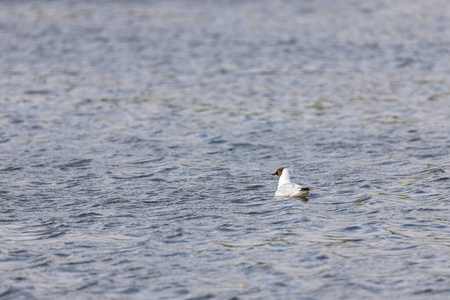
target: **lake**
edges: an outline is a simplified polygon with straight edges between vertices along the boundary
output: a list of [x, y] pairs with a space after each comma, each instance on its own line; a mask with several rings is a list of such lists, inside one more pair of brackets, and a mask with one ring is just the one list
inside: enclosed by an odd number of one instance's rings
[[[449, 299], [450, 289], [450, 2], [442, 0], [312, 1], [209, 1], [205, 0], [141, 1], [35, 1], [1, 1], [0, 11], [0, 299]], [[307, 199], [274, 198], [278, 177], [270, 175], [280, 167], [288, 167], [293, 181], [312, 189]]]

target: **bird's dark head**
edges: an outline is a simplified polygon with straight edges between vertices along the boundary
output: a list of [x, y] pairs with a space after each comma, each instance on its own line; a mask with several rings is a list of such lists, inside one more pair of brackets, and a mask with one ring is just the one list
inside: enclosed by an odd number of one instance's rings
[[280, 167], [282, 168], [278, 168], [276, 172], [271, 175], [276, 175], [280, 177], [282, 175], [282, 171], [286, 168], [284, 167]]

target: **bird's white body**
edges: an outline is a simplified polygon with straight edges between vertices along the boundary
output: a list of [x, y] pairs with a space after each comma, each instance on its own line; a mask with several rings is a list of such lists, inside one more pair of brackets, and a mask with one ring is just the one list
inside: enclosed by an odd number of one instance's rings
[[276, 197], [291, 197], [304, 198], [308, 196], [309, 194], [309, 188], [303, 188], [299, 185], [291, 182], [288, 169], [284, 168], [283, 168], [280, 175], [277, 190], [275, 194]]

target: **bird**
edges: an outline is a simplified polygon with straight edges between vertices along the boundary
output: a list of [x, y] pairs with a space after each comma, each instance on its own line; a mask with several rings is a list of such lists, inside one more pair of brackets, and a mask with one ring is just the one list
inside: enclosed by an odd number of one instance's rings
[[276, 172], [271, 175], [278, 175], [279, 177], [278, 187], [275, 193], [275, 197], [285, 197], [306, 198], [309, 194], [309, 187], [303, 188], [299, 185], [291, 182], [288, 169], [284, 167], [280, 167], [282, 168], [278, 168]]

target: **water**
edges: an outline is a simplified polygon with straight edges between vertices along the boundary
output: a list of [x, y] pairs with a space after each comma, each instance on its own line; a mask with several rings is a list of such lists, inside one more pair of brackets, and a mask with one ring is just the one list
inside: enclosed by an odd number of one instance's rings
[[[450, 224], [449, 220], [450, 180], [450, 22], [448, 1], [277, 1], [1, 1], [0, 13], [0, 298], [5, 299], [358, 299], [448, 299], [450, 295]], [[270, 174], [283, 165], [290, 168], [292, 179], [312, 189], [308, 200], [273, 198], [278, 179]]]

